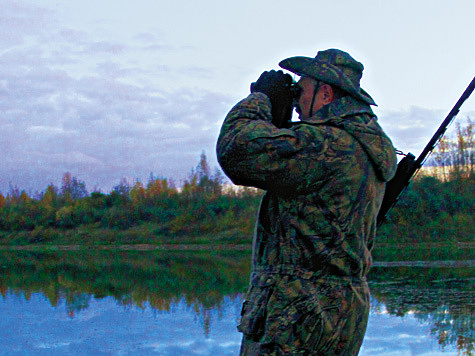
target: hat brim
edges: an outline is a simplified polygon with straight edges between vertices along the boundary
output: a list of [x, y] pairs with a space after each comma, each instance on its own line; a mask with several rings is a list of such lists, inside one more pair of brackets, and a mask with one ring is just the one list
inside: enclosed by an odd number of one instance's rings
[[329, 63], [321, 61], [315, 58], [299, 56], [293, 57], [282, 60], [279, 64], [280, 67], [287, 70], [299, 76], [308, 76], [313, 78], [338, 87], [347, 92], [354, 97], [367, 103], [367, 104], [376, 106], [376, 104], [370, 95], [364, 90], [359, 87], [355, 87], [349, 78], [336, 67]]

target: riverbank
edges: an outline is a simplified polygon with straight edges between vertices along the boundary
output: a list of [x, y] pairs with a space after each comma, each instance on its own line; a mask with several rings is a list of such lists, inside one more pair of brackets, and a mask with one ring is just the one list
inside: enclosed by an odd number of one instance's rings
[[[192, 251], [215, 252], [238, 251], [251, 252], [251, 243], [232, 244], [226, 243], [169, 243], [154, 244], [150, 243], [120, 244], [56, 244], [47, 243], [39, 244], [8, 245], [4, 244], [0, 244], [0, 251], [19, 251], [42, 252], [71, 251], [161, 251], [167, 252], [184, 251]], [[377, 244], [373, 252], [373, 258], [376, 263], [389, 262], [395, 263], [413, 261], [411, 262], [424, 261], [424, 263], [437, 261], [441, 261], [445, 263], [450, 263], [450, 261], [475, 261], [475, 242], [465, 242], [461, 243], [424, 243], [402, 244], [391, 244], [385, 243]], [[471, 267], [475, 266], [472, 262]]]
[[[252, 244], [252, 223], [244, 228], [240, 227], [224, 229], [218, 233], [200, 233], [195, 229], [190, 229], [191, 232], [175, 234], [163, 233], [163, 227], [160, 223], [144, 222], [126, 229], [108, 228], [101, 227], [98, 223], [84, 225], [74, 228], [65, 229], [49, 227], [39, 227], [29, 231], [20, 231], [14, 232], [0, 231], [0, 250], [23, 251], [61, 251], [100, 250], [136, 251], [250, 251]], [[406, 236], [394, 231], [388, 236], [388, 231], [379, 231], [373, 253], [373, 261], [419, 261], [475, 260], [475, 241], [465, 239], [447, 239], [443, 241], [440, 237], [429, 242], [421, 238], [408, 241], [399, 236]]]
[[135, 245], [152, 245], [156, 246], [171, 245], [181, 246], [182, 245], [208, 245], [212, 246], [217, 245], [251, 245], [252, 230], [248, 228], [244, 231], [237, 229], [229, 229], [218, 233], [208, 234], [180, 233], [182, 234], [163, 234], [161, 224], [148, 222], [125, 229], [103, 228], [95, 224], [90, 224], [68, 229], [48, 228], [39, 227], [31, 231], [24, 231], [12, 232], [0, 231], [0, 246], [53, 245], [75, 245], [89, 247]]
[[251, 251], [251, 245], [209, 245], [175, 244], [156, 245], [148, 244], [115, 245], [90, 246], [84, 245], [45, 245], [37, 244], [35, 245], [24, 245], [20, 246], [8, 245], [0, 245], [0, 251], [53, 251], [74, 251], [93, 250], [116, 251]]

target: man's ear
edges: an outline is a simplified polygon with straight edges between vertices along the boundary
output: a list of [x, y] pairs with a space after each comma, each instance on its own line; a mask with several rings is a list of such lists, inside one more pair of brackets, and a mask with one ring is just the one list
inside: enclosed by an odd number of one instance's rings
[[334, 100], [334, 94], [333, 90], [331, 86], [327, 84], [323, 84], [321, 88], [322, 92], [322, 101], [324, 105], [326, 105], [330, 103]]

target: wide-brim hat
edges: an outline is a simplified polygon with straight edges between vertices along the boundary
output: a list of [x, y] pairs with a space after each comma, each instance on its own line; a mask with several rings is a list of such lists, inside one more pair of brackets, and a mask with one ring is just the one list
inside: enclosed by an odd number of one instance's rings
[[283, 60], [279, 63], [281, 67], [300, 76], [308, 76], [326, 83], [332, 85], [336, 86], [345, 91], [352, 96], [365, 102], [370, 105], [377, 105], [369, 94], [360, 87], [360, 82], [364, 68], [363, 64], [357, 61], [346, 52], [336, 49], [329, 49], [327, 50], [318, 52], [315, 58], [299, 56], [295, 57], [291, 57]]

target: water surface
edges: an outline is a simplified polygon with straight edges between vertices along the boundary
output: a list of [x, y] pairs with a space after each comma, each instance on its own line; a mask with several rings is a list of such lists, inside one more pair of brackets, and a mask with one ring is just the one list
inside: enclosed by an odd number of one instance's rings
[[[0, 336], [1, 354], [12, 355], [36, 354], [108, 355], [125, 354], [159, 355], [238, 355], [241, 336], [235, 329], [249, 275], [249, 254], [244, 252], [164, 252], [104, 251], [39, 253], [18, 251], [10, 252], [2, 251], [0, 255]], [[466, 263], [462, 267], [430, 264], [418, 264], [406, 266], [386, 265], [373, 268], [370, 274], [370, 285], [372, 293], [371, 312], [368, 329], [360, 355], [469, 355], [473, 354], [475, 311], [474, 264]]]

